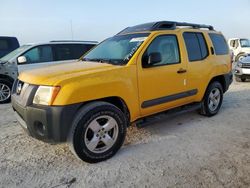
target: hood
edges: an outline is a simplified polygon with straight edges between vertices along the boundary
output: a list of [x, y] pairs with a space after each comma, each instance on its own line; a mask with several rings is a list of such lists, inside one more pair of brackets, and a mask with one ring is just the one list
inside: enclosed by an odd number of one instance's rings
[[48, 67], [34, 69], [22, 72], [19, 77], [20, 80], [27, 83], [37, 85], [56, 85], [61, 82], [67, 79], [71, 79], [75, 77], [91, 74], [101, 72], [106, 70], [115, 69], [121, 66], [116, 66], [108, 64], [103, 63], [80, 61], [74, 61], [68, 63], [55, 65], [51, 66], [46, 66]]
[[244, 47], [246, 48], [242, 48], [242, 52], [249, 54], [250, 54], [250, 47]]
[[246, 57], [240, 60], [241, 63], [250, 63], [250, 56], [246, 56]]

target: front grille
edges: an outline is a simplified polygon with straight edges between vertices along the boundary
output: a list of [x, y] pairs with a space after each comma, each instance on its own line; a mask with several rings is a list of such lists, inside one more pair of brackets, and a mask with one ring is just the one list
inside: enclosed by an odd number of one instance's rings
[[16, 80], [14, 84], [13, 83], [12, 94], [20, 95], [23, 94], [29, 85], [30, 84], [25, 83], [20, 80]]
[[24, 83], [25, 82], [23, 82], [19, 80], [18, 79], [16, 86], [15, 93], [18, 95], [20, 95], [23, 89]]
[[12, 91], [12, 95], [15, 99], [20, 105], [25, 106], [32, 104], [33, 99], [36, 91], [38, 87], [38, 86], [25, 83], [19, 80], [16, 80], [13, 86]]
[[250, 63], [242, 63], [242, 68], [250, 68]]

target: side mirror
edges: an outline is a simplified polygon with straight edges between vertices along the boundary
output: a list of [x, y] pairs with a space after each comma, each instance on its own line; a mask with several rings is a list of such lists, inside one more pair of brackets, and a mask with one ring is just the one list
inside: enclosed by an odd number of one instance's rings
[[27, 60], [25, 56], [21, 56], [17, 58], [17, 60], [19, 64], [23, 64], [27, 62]]
[[152, 52], [154, 53], [150, 53], [150, 54], [143, 57], [143, 67], [149, 67], [153, 65], [161, 62], [162, 60], [161, 53], [157, 52]]

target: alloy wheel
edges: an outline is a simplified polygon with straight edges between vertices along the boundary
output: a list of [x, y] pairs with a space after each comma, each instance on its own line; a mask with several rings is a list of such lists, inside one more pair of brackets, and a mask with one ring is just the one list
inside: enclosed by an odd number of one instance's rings
[[108, 150], [113, 146], [117, 139], [118, 135], [118, 125], [116, 120], [112, 117], [107, 115], [103, 115], [96, 118], [90, 122], [84, 135], [84, 141], [87, 147], [91, 152], [96, 153], [102, 153]]
[[211, 111], [215, 111], [218, 107], [220, 103], [221, 98], [221, 94], [219, 89], [218, 88], [214, 88], [210, 93], [209, 95], [208, 106]]
[[3, 83], [0, 83], [0, 102], [2, 102], [8, 100], [11, 94], [11, 92], [9, 86]]

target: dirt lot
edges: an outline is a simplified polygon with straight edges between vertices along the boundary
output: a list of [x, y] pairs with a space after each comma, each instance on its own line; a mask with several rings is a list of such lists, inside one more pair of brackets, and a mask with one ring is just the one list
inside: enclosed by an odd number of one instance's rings
[[138, 129], [134, 127], [129, 128], [127, 139], [125, 146], [119, 151], [117, 155], [108, 161], [97, 164], [89, 164], [79, 161], [71, 154], [66, 145], [49, 145], [33, 139], [27, 136], [16, 122], [10, 105], [0, 105], [0, 187], [250, 187], [250, 82], [246, 83], [234, 83], [226, 94], [222, 108], [220, 112], [217, 116], [210, 118], [203, 117], [194, 112], [184, 114], [176, 117], [172, 117], [142, 129]]

